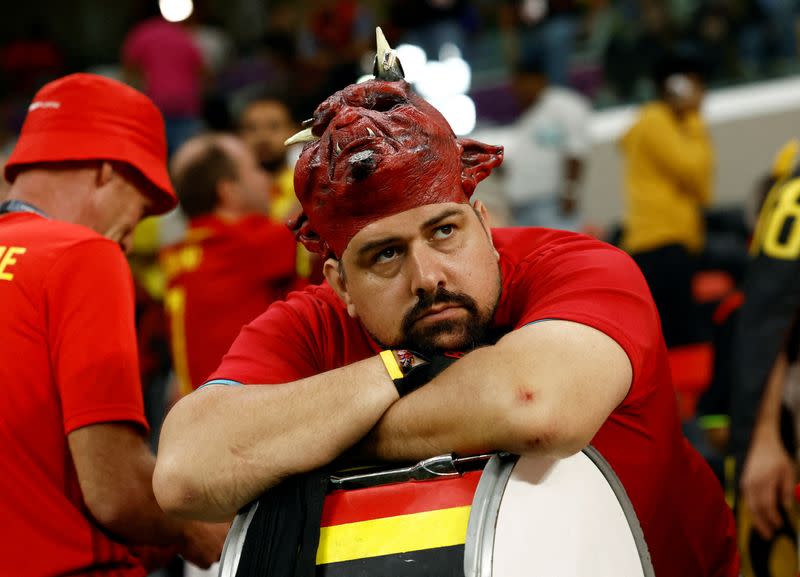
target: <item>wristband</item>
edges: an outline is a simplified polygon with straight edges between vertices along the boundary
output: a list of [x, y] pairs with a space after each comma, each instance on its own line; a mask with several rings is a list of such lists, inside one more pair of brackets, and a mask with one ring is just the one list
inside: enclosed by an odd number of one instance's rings
[[380, 352], [379, 355], [387, 371], [395, 386], [400, 397], [402, 397], [417, 388], [416, 379], [405, 379], [415, 367], [427, 364], [426, 360], [418, 357], [414, 352], [404, 349], [386, 350]]
[[464, 356], [464, 352], [454, 351], [427, 356], [405, 349], [380, 351], [379, 355], [387, 371], [395, 386], [400, 397], [402, 397], [427, 383], [445, 369]]
[[404, 377], [403, 373], [400, 365], [392, 350], [385, 350], [380, 352], [380, 357], [391, 379], [395, 381]]

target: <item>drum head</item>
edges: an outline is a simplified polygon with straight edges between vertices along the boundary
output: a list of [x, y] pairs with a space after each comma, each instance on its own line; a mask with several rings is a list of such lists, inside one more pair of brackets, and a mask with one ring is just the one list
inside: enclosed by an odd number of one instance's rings
[[652, 566], [644, 539], [632, 506], [613, 471], [597, 452], [590, 447], [582, 452], [564, 459], [543, 457], [497, 458], [488, 464], [477, 490], [469, 525], [465, 556], [465, 576], [470, 577], [532, 577], [543, 575], [550, 577], [591, 575], [595, 577], [653, 577]]

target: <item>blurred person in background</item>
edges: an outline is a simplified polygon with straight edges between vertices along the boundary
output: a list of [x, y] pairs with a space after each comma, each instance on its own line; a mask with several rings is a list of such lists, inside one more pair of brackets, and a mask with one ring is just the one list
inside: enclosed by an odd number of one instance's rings
[[298, 38], [298, 54], [304, 71], [296, 82], [304, 99], [309, 98], [315, 102], [320, 101], [326, 95], [351, 82], [361, 74], [361, 61], [364, 54], [369, 54], [374, 32], [374, 19], [370, 9], [362, 0], [318, 0], [310, 4], [299, 32], [294, 35]]
[[169, 156], [186, 140], [202, 131], [202, 102], [206, 70], [202, 52], [191, 32], [183, 23], [168, 22], [158, 13], [154, 1], [152, 16], [133, 27], [125, 37], [121, 57], [126, 82], [140, 89], [152, 99], [164, 115], [168, 145]]
[[[702, 393], [697, 406], [698, 421], [706, 436], [702, 452], [708, 460], [718, 463], [716, 471], [730, 491], [733, 487], [733, 470], [723, 470], [722, 461], [729, 449], [731, 400], [733, 386], [734, 370], [739, 370], [736, 366], [733, 347], [739, 317], [744, 301], [742, 286], [745, 280], [744, 272], [736, 289], [730, 292], [715, 308], [712, 320], [714, 326], [713, 343], [714, 352], [712, 378], [708, 388]], [[779, 183], [785, 182], [796, 168], [800, 141], [790, 140], [777, 153], [768, 172], [756, 180], [754, 188], [745, 201], [742, 233], [750, 246], [759, 215], [769, 192]], [[749, 432], [741, 436], [749, 439]]]
[[4, 401], [0, 409], [0, 491], [6, 526], [2, 543], [3, 571], [15, 575], [98, 575], [143, 577], [148, 569], [179, 554], [203, 566], [218, 559], [227, 527], [168, 519], [154, 500], [151, 481], [155, 461], [146, 439], [148, 424], [144, 416], [134, 324], [133, 286], [123, 250], [129, 248], [134, 225], [145, 215], [162, 213], [174, 206], [175, 196], [166, 171], [166, 146], [162, 116], [150, 100], [124, 84], [94, 75], [74, 74], [45, 85], [34, 98], [15, 149], [4, 169], [11, 188], [0, 208], [0, 343], [0, 378], [4, 384]]
[[623, 137], [620, 144], [624, 157], [625, 207], [621, 245], [636, 261], [648, 282], [661, 317], [662, 328], [668, 347], [691, 341], [691, 319], [693, 312], [692, 279], [696, 266], [696, 260], [705, 243], [704, 210], [711, 202], [714, 158], [712, 142], [700, 113], [704, 92], [704, 68], [700, 59], [692, 54], [673, 53], [661, 60], [655, 71], [655, 81], [660, 97], [641, 109], [634, 124]]
[[649, 81], [656, 64], [661, 60], [675, 42], [678, 34], [669, 12], [669, 6], [662, 2], [650, 0], [638, 1], [615, 3], [615, 17], [610, 34], [609, 41], [604, 50], [603, 63], [604, 78], [614, 100], [624, 102], [645, 97], [653, 97]]
[[[795, 363], [799, 353], [800, 271], [800, 173], [797, 166], [798, 142], [790, 141], [780, 152], [768, 181], [773, 184], [764, 197], [751, 244], [749, 261], [743, 287], [744, 300], [738, 314], [732, 344], [730, 407], [730, 439], [728, 451], [740, 466], [739, 485], [741, 500], [738, 513], [740, 529], [747, 537], [741, 544], [748, 549], [745, 556], [755, 575], [796, 575], [796, 547], [787, 547], [796, 541], [794, 491], [797, 484], [797, 403], [798, 387]], [[792, 569], [783, 561], [784, 570], [773, 573], [773, 559], [782, 558], [781, 551], [790, 552], [794, 565]]]
[[294, 31], [297, 25], [293, 19], [293, 14], [284, 5], [282, 10], [276, 6], [275, 11], [280, 10], [279, 17], [288, 12], [286, 25], [288, 29], [269, 27], [256, 45], [241, 49], [237, 55], [219, 74], [215, 87], [216, 97], [228, 103], [230, 118], [226, 129], [230, 129], [238, 115], [235, 109], [238, 102], [246, 102], [262, 94], [292, 94], [293, 104], [298, 107], [304, 98], [302, 93], [304, 84], [317, 81], [304, 78], [303, 70], [298, 59]]
[[256, 156], [261, 166], [271, 177], [270, 198], [270, 214], [276, 221], [284, 222], [300, 209], [294, 192], [293, 177], [293, 167], [289, 161], [289, 150], [283, 143], [296, 132], [298, 128], [287, 103], [282, 99], [265, 95], [260, 95], [251, 98], [245, 103], [238, 118], [238, 131], [239, 135]]
[[771, 75], [797, 72], [797, 34], [796, 27], [797, 5], [790, 0], [746, 0], [735, 5], [740, 9], [738, 43], [741, 72], [745, 78], [750, 80]]
[[570, 58], [574, 52], [575, 42], [579, 24], [580, 3], [573, 0], [504, 0], [501, 6], [501, 26], [515, 38], [516, 46], [511, 55], [512, 61], [540, 60], [543, 64], [543, 70], [547, 78], [555, 85], [569, 85]]
[[473, 13], [474, 6], [466, 0], [395, 0], [389, 7], [389, 22], [397, 29], [401, 42], [420, 46], [431, 60], [441, 59], [440, 50], [445, 44], [455, 45], [463, 53], [467, 47], [467, 36], [468, 28], [473, 28], [475, 15]]
[[232, 64], [234, 53], [234, 42], [229, 32], [211, 13], [206, 2], [195, 2], [193, 11], [183, 24], [190, 34], [201, 54], [204, 68], [204, 83], [202, 97], [202, 118], [205, 129], [212, 130], [230, 130], [230, 121], [227, 104], [227, 91], [220, 88], [220, 77]]
[[[297, 124], [287, 101], [278, 97], [262, 93], [247, 99], [238, 118], [238, 134], [251, 149], [262, 167], [271, 176], [269, 189], [270, 205], [270, 215], [276, 223], [285, 224], [301, 209], [294, 192], [294, 167], [289, 155], [290, 149], [283, 143], [297, 131]], [[321, 260], [297, 243], [297, 274], [317, 284], [323, 280]]]
[[298, 288], [296, 269], [296, 241], [287, 227], [269, 218], [269, 199], [266, 195], [271, 180], [248, 147], [235, 135], [221, 133], [202, 135], [189, 140], [176, 152], [171, 164], [171, 172], [182, 210], [190, 220], [185, 240], [162, 251], [161, 260], [167, 279], [165, 305], [169, 318], [173, 363], [181, 395], [185, 395], [201, 385], [216, 367], [242, 327], [258, 316], [273, 302], [284, 298], [291, 289]]
[[202, 56], [205, 68], [210, 78], [215, 79], [229, 64], [234, 53], [234, 44], [229, 32], [213, 17], [208, 9], [209, 4], [195, 1], [192, 13], [185, 21], [184, 26], [193, 38]]
[[512, 128], [505, 155], [506, 190], [516, 226], [540, 226], [576, 231], [580, 228], [578, 188], [591, 143], [589, 131], [590, 105], [583, 97], [570, 89], [551, 85], [539, 60], [531, 59], [522, 62], [514, 69], [513, 86], [520, 108], [524, 111]]

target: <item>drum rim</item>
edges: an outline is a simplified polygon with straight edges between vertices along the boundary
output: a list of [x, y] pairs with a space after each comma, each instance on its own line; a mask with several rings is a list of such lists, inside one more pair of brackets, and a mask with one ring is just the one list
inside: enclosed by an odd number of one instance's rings
[[464, 577], [488, 577], [492, 575], [492, 567], [495, 533], [501, 502], [505, 489], [519, 456], [504, 453], [493, 455], [485, 466], [474, 495], [468, 523], [464, 551]]
[[[246, 515], [242, 515], [242, 512], [236, 515], [227, 534], [220, 557], [219, 577], [235, 577], [238, 568], [247, 534], [247, 531], [258, 508], [259, 503], [256, 501], [250, 504]], [[232, 556], [232, 560], [228, 562], [228, 556]]]
[[[464, 555], [464, 571], [466, 577], [491, 577], [493, 573], [493, 556], [495, 536], [500, 507], [505, 488], [517, 462], [519, 456], [506, 454], [494, 455], [485, 468], [475, 493], [468, 524]], [[656, 577], [647, 544], [636, 513], [624, 487], [612, 467], [595, 447], [588, 445], [582, 451], [597, 468], [603, 476], [617, 499], [626, 519], [638, 553], [644, 577]]]

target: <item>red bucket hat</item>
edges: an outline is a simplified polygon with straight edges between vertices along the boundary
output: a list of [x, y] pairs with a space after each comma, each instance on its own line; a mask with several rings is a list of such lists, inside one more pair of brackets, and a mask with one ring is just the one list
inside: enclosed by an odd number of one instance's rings
[[31, 103], [17, 143], [4, 169], [5, 178], [11, 183], [25, 166], [39, 163], [90, 160], [109, 160], [127, 163], [137, 169], [154, 188], [153, 201], [149, 214], [161, 214], [175, 207], [177, 200], [167, 172], [167, 149], [163, 117], [150, 99], [134, 89], [118, 81], [92, 74], [79, 73], [69, 75], [49, 83], [39, 90]]

